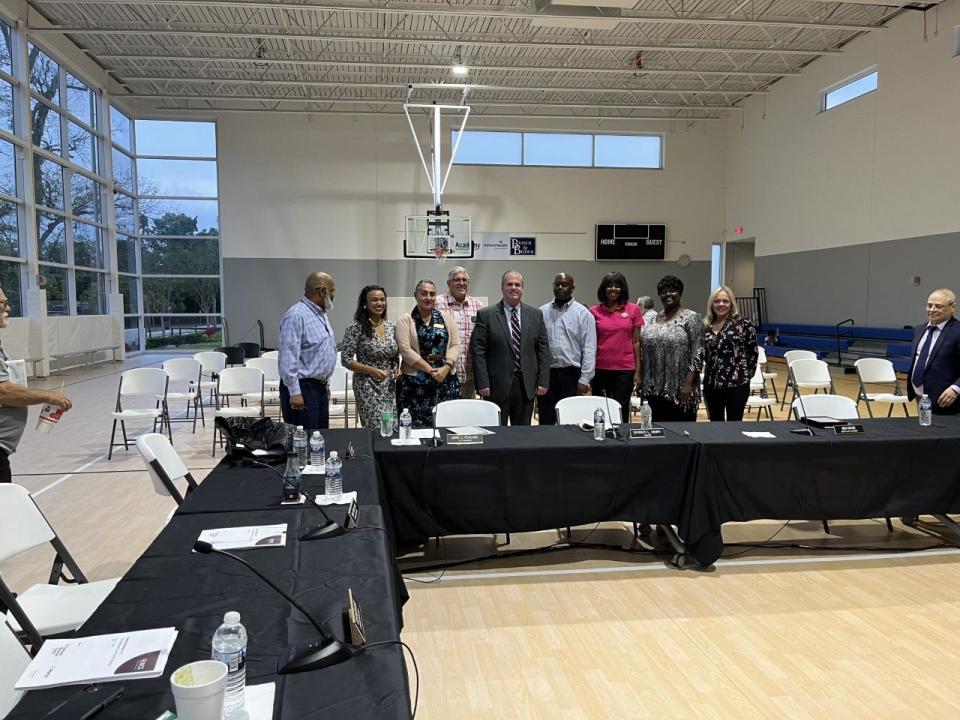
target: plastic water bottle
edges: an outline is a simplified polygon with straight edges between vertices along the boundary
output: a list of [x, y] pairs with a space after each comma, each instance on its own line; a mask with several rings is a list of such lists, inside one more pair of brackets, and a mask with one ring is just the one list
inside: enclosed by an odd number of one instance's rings
[[649, 405], [648, 401], [644, 400], [640, 411], [641, 419], [641, 429], [646, 430], [652, 429], [652, 409]]
[[235, 710], [245, 705], [245, 680], [247, 645], [248, 639], [246, 630], [240, 621], [240, 614], [234, 610], [225, 614], [222, 625], [217, 628], [212, 640], [212, 659], [221, 661], [227, 666], [228, 671], [223, 710], [223, 718], [228, 718]]
[[380, 431], [381, 436], [385, 438], [390, 437], [393, 432], [395, 409], [393, 400], [390, 396], [384, 397], [380, 419], [381, 420]]
[[319, 431], [314, 431], [309, 442], [310, 460], [310, 465], [314, 467], [325, 467], [325, 440]]
[[925, 394], [921, 396], [919, 403], [919, 424], [922, 426], [932, 426], [932, 403], [928, 396]]
[[337, 451], [331, 451], [326, 461], [325, 491], [325, 495], [339, 498], [342, 494], [342, 463], [339, 457]]
[[599, 407], [595, 409], [593, 419], [593, 439], [597, 441], [605, 441], [605, 422], [604, 411]]
[[399, 423], [400, 425], [399, 436], [400, 434], [400, 440], [405, 442], [410, 440], [412, 436], [412, 416], [408, 408], [404, 408], [401, 414]]
[[298, 425], [293, 437], [293, 448], [296, 455], [298, 464], [301, 469], [307, 465], [307, 448], [308, 444], [306, 432], [303, 427]]

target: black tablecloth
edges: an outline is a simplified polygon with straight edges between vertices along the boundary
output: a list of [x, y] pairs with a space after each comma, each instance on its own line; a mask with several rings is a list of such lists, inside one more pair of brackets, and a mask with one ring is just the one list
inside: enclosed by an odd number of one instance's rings
[[377, 436], [374, 447], [383, 490], [388, 501], [398, 542], [405, 543], [443, 535], [532, 531], [610, 520], [679, 524], [686, 486], [696, 458], [696, 443], [681, 434], [669, 432], [662, 438], [598, 441], [574, 426], [500, 427], [480, 445], [404, 446], [395, 446]]
[[[276, 659], [288, 644], [313, 638], [317, 633], [308, 620], [239, 563], [220, 556], [191, 553], [192, 545], [202, 529], [288, 522], [287, 546], [235, 551], [299, 600], [321, 623], [327, 623], [338, 637], [345, 638], [341, 615], [346, 603], [346, 588], [351, 587], [364, 612], [368, 644], [400, 638], [394, 568], [382, 514], [377, 506], [362, 506], [360, 526], [337, 538], [306, 543], [295, 540], [301, 527], [318, 523], [317, 510], [308, 508], [224, 513], [178, 513], [79, 632], [88, 635], [173, 626], [180, 631], [162, 678], [124, 682], [125, 696], [97, 717], [105, 719], [156, 718], [163, 710], [175, 707], [169, 688], [169, 675], [180, 665], [210, 656], [212, 636], [227, 611], [238, 610], [249, 635], [247, 684], [277, 681], [274, 717], [280, 720], [307, 718], [410, 718], [408, 684], [401, 648], [397, 645], [374, 648], [339, 665], [299, 675], [276, 676]], [[74, 687], [28, 692], [9, 718], [40, 719], [50, 708], [78, 690]], [[195, 495], [200, 500], [207, 494], [221, 495], [232, 486], [226, 482], [209, 486], [203, 483]]]
[[[299, 506], [281, 506], [282, 480], [272, 471], [241, 460], [233, 461], [223, 460], [203, 481], [204, 493], [191, 493], [177, 512], [190, 514], [216, 512], [243, 511], [267, 509], [286, 510]], [[336, 450], [341, 458], [345, 458], [348, 444], [353, 443], [355, 458], [343, 461], [342, 474], [344, 492], [358, 491], [358, 505], [379, 505], [381, 500], [373, 454], [372, 436], [369, 431], [357, 429], [332, 429], [324, 432], [327, 453]], [[304, 474], [304, 489], [312, 494], [324, 493], [324, 479], [322, 475]], [[282, 473], [285, 466], [281, 463], [275, 467]]]
[[[836, 435], [832, 429], [815, 429], [816, 436], [790, 434], [790, 429], [803, 427], [793, 422], [696, 423], [672, 424], [671, 429], [688, 431], [700, 446], [679, 531], [689, 546], [696, 549], [700, 563], [711, 563], [720, 552], [719, 533], [723, 522], [763, 519], [830, 520], [960, 512], [960, 418], [936, 416], [932, 427], [920, 427], [915, 418], [862, 420], [864, 434]], [[776, 438], [747, 438], [743, 431], [770, 431]]]

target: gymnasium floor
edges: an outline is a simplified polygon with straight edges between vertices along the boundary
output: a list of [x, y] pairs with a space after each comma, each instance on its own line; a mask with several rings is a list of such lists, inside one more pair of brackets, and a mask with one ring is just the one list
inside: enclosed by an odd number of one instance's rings
[[[667, 554], [647, 551], [660, 541], [634, 542], [630, 527], [618, 522], [574, 529], [573, 540], [618, 545], [636, 552], [575, 549], [465, 564], [441, 573], [415, 573], [417, 564], [474, 558], [501, 551], [541, 548], [564, 540], [556, 531], [514, 535], [509, 546], [490, 536], [458, 537], [412, 550], [401, 560], [411, 597], [405, 608], [404, 640], [415, 650], [422, 680], [418, 718], [824, 718], [828, 717], [885, 718], [911, 713], [932, 718], [956, 717], [960, 704], [960, 574], [960, 552], [924, 531], [906, 528], [897, 521], [891, 534], [881, 520], [832, 523], [829, 537], [814, 522], [761, 522], [724, 526], [727, 542], [755, 543], [729, 547], [711, 572], [666, 568]], [[13, 460], [14, 480], [28, 488], [92, 580], [121, 575], [156, 536], [173, 501], [154, 494], [135, 448], [105, 459], [119, 373], [128, 367], [159, 365], [165, 356], [147, 355], [58, 375], [43, 382], [49, 388], [64, 385], [75, 406], [51, 435], [31, 431], [38, 411], [32, 407], [27, 433]], [[211, 425], [193, 435], [183, 424], [174, 426], [174, 444], [195, 477], [201, 480], [216, 463], [210, 455]], [[23, 555], [3, 565], [4, 578], [15, 588], [45, 580], [50, 554], [44, 549]], [[757, 547], [774, 536], [776, 541], [833, 547], [829, 550]], [[856, 395], [855, 376], [835, 376], [839, 393]], [[779, 387], [783, 385], [784, 365], [771, 361]], [[903, 548], [932, 548], [920, 553], [899, 553]]]

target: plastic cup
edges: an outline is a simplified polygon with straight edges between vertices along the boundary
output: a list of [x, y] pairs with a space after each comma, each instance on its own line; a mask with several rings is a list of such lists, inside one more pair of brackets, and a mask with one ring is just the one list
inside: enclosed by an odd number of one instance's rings
[[216, 660], [203, 660], [190, 663], [175, 670], [171, 676], [171, 687], [174, 698], [178, 720], [221, 720], [223, 709], [228, 670], [224, 663]]
[[47, 403], [42, 406], [36, 429], [40, 432], [47, 433], [51, 431], [53, 427], [57, 424], [64, 413], [64, 409], [52, 404]]

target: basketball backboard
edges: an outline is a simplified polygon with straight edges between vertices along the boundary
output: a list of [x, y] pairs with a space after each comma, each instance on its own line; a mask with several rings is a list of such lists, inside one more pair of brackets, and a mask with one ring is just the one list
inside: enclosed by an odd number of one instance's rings
[[422, 216], [406, 216], [404, 243], [404, 258], [437, 258], [437, 249], [445, 246], [447, 250], [444, 257], [452, 259], [474, 258], [470, 218], [446, 216], [441, 218], [424, 215]]

